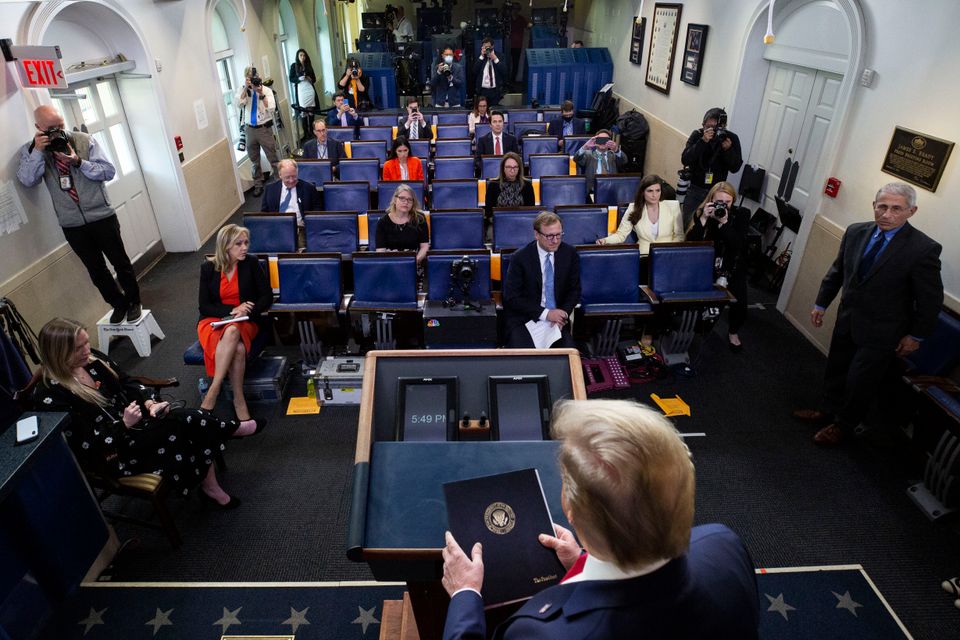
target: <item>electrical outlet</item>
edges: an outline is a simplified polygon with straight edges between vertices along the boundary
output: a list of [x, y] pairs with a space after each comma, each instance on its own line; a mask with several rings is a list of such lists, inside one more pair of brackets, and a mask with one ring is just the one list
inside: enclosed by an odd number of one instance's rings
[[869, 87], [872, 85], [875, 75], [875, 70], [869, 68], [865, 68], [862, 72], [860, 78], [860, 84], [865, 87]]

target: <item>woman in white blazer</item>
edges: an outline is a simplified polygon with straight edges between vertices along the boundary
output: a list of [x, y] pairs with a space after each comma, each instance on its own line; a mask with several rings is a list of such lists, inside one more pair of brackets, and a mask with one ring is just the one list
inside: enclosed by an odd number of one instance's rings
[[656, 242], [684, 242], [683, 218], [679, 202], [675, 200], [660, 201], [662, 180], [659, 176], [651, 174], [644, 177], [641, 181], [634, 202], [627, 209], [616, 232], [604, 238], [596, 240], [598, 244], [618, 244], [624, 242], [631, 230], [635, 232], [638, 239], [639, 251], [642, 255], [648, 254], [650, 244]]

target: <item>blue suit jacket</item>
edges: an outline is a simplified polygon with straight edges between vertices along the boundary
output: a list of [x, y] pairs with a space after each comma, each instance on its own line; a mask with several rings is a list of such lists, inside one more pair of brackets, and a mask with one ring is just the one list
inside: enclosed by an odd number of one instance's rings
[[[563, 121], [561, 116], [548, 120], [548, 134], [562, 139], [564, 137], [563, 130]], [[586, 133], [585, 122], [583, 119], [574, 117], [572, 121], [573, 131], [573, 135], [581, 135]]]
[[[708, 638], [733, 638], [749, 640], [758, 638], [758, 606], [755, 575], [751, 558], [737, 535], [724, 525], [713, 524], [693, 528], [689, 552], [650, 574], [623, 581], [587, 581], [553, 586], [539, 593], [494, 631], [494, 638], [570, 640], [632, 638], [667, 638], [681, 640]], [[450, 601], [444, 632], [444, 640], [464, 639], [479, 640], [485, 639], [485, 622], [482, 599], [475, 592], [463, 591]]]
[[[320, 195], [312, 183], [302, 180], [298, 180], [296, 189], [299, 208], [302, 216], [306, 212], [323, 210]], [[261, 212], [278, 212], [280, 205], [280, 195], [282, 191], [282, 184], [279, 180], [267, 185], [262, 198]]]

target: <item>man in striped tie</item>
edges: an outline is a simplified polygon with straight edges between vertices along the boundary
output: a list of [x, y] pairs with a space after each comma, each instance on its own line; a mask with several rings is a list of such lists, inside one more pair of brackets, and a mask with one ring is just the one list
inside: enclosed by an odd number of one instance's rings
[[[37, 132], [32, 140], [20, 148], [18, 178], [25, 187], [32, 187], [44, 180], [52, 199], [53, 207], [68, 244], [80, 259], [104, 300], [114, 308], [109, 321], [115, 323], [138, 320], [142, 312], [140, 293], [135, 273], [124, 246], [116, 213], [109, 202], [104, 184], [113, 178], [116, 171], [92, 136], [79, 131], [67, 132], [63, 115], [51, 106], [45, 105], [36, 109], [34, 115]], [[110, 261], [116, 273], [116, 281], [107, 267], [104, 256]]]
[[[719, 523], [693, 527], [695, 486], [694, 469], [689, 450], [670, 422], [658, 412], [632, 401], [616, 400], [563, 401], [552, 411], [552, 437], [561, 442], [558, 460], [562, 483], [561, 506], [575, 533], [555, 524], [555, 536], [544, 534], [529, 542], [554, 549], [567, 572], [560, 584], [541, 590], [492, 634], [497, 639], [660, 638], [687, 640], [706, 638], [756, 639], [758, 635], [757, 591], [753, 563], [743, 543], [735, 533]], [[442, 553], [444, 561], [442, 583], [450, 598], [443, 639], [485, 639], [485, 619], [481, 592], [485, 578], [481, 545], [470, 540], [460, 541], [471, 548], [470, 558], [448, 531]], [[491, 579], [523, 579], [519, 576], [487, 576]]]

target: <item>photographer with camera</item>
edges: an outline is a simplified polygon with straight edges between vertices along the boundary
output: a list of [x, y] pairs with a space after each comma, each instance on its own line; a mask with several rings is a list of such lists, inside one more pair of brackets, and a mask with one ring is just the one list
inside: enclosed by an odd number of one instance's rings
[[[431, 127], [420, 110], [418, 101], [416, 97], [410, 96], [407, 100], [407, 116], [400, 118], [400, 126], [405, 132], [404, 136], [410, 139], [431, 139], [433, 135]], [[403, 132], [398, 132], [399, 137]]]
[[436, 67], [434, 76], [432, 80], [434, 107], [460, 107], [462, 103], [461, 91], [464, 81], [464, 74], [462, 65], [454, 60], [452, 47], [446, 47], [442, 52], [440, 60]]
[[581, 167], [586, 178], [588, 187], [591, 192], [595, 189], [596, 175], [605, 174], [616, 174], [627, 162], [627, 156], [613, 139], [609, 130], [601, 129], [597, 134], [583, 145], [574, 156], [575, 163]]
[[329, 110], [327, 118], [327, 123], [332, 126], [351, 127], [355, 126], [359, 122], [359, 117], [356, 111], [350, 104], [346, 96], [339, 92], [334, 98], [335, 106]]
[[490, 105], [499, 105], [504, 90], [505, 74], [506, 69], [494, 50], [494, 43], [491, 37], [485, 37], [482, 42], [479, 63], [475, 65], [475, 78], [476, 94], [487, 98]]
[[[51, 196], [53, 207], [68, 244], [81, 260], [102, 297], [113, 309], [109, 322], [135, 321], [140, 318], [142, 310], [136, 274], [123, 244], [118, 218], [107, 197], [105, 183], [113, 178], [117, 171], [91, 135], [77, 131], [67, 133], [63, 116], [51, 106], [40, 106], [34, 112], [37, 134], [19, 150], [18, 180], [26, 187], [32, 187], [44, 181]], [[104, 255], [114, 267], [119, 285], [107, 267]]]
[[252, 177], [255, 183], [253, 195], [260, 196], [263, 192], [264, 177], [260, 163], [260, 152], [262, 148], [271, 166], [272, 174], [276, 177], [278, 158], [273, 128], [273, 121], [276, 105], [273, 91], [264, 85], [255, 67], [247, 67], [244, 71], [245, 80], [238, 96], [238, 103], [241, 108], [241, 118], [246, 138], [246, 151], [252, 167]]
[[343, 75], [338, 82], [338, 85], [349, 102], [349, 106], [355, 109], [364, 109], [363, 104], [368, 101], [366, 88], [363, 82], [363, 72], [358, 60], [352, 57], [347, 60], [346, 68]]
[[737, 135], [727, 129], [727, 114], [722, 108], [716, 107], [708, 110], [704, 115], [702, 128], [695, 130], [687, 140], [681, 159], [684, 166], [689, 168], [689, 177], [690, 183], [683, 203], [684, 225], [688, 228], [694, 216], [694, 212], [713, 185], [726, 180], [728, 173], [738, 171], [743, 163], [740, 141]]
[[712, 241], [715, 247], [716, 265], [715, 269], [716, 283], [728, 289], [737, 299], [731, 304], [728, 320], [728, 343], [731, 351], [738, 354], [743, 348], [738, 333], [746, 320], [747, 310], [747, 266], [746, 253], [749, 222], [749, 210], [734, 205], [737, 196], [735, 188], [727, 181], [714, 184], [696, 210], [693, 223], [686, 235], [687, 241]]

